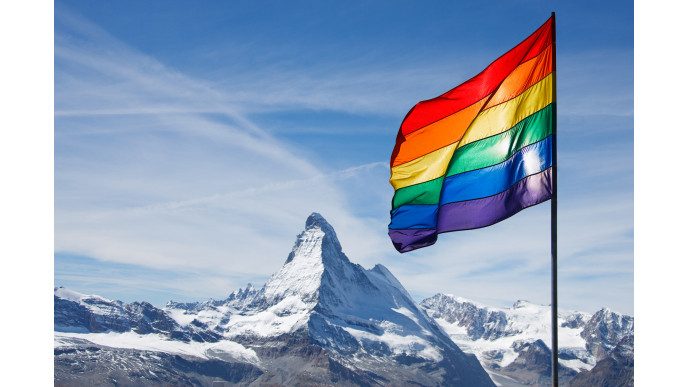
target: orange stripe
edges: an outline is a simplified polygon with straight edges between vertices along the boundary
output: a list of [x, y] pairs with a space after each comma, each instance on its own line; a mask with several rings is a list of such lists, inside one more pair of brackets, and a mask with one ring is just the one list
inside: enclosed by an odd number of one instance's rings
[[403, 164], [460, 140], [464, 134], [471, 122], [481, 111], [513, 99], [535, 84], [543, 79], [552, 72], [552, 65], [551, 44], [535, 57], [520, 65], [507, 77], [485, 107], [483, 105], [490, 95], [460, 111], [408, 134], [401, 143], [393, 161], [392, 166]]
[[400, 144], [398, 153], [393, 161], [392, 166], [400, 165], [457, 141], [462, 137], [489, 97], [488, 96], [460, 111], [409, 134], [405, 140]]
[[552, 72], [552, 46], [550, 45], [537, 56], [529, 61], [522, 64], [513, 71], [503, 82], [488, 104], [485, 106], [484, 110], [514, 98], [522, 93], [531, 86], [543, 79]]

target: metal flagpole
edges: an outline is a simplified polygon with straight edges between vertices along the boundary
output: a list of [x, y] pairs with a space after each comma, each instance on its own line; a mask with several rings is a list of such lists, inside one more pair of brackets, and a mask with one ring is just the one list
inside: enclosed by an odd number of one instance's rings
[[553, 96], [552, 141], [552, 187], [551, 210], [551, 314], [552, 336], [552, 354], [551, 359], [552, 387], [558, 387], [558, 314], [557, 279], [557, 113], [556, 82], [556, 31], [555, 12], [551, 12], [552, 21], [553, 83], [552, 98]]

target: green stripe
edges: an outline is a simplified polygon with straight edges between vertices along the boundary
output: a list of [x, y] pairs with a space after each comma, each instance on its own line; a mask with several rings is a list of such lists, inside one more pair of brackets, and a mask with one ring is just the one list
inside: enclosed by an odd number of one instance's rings
[[426, 182], [401, 188], [396, 191], [393, 198], [393, 209], [405, 204], [434, 204], [439, 203], [439, 198], [444, 177], [440, 177]]
[[498, 164], [508, 159], [519, 150], [526, 146], [539, 141], [551, 134], [551, 104], [527, 117], [507, 131], [466, 145], [458, 149], [454, 154], [449, 164], [446, 175], [449, 176]]
[[505, 161], [522, 148], [529, 145], [542, 140], [551, 134], [551, 124], [552, 104], [527, 117], [507, 131], [466, 145], [456, 150], [449, 164], [446, 175], [433, 180], [418, 184], [401, 188], [395, 192], [393, 200], [393, 209], [405, 204], [439, 204], [439, 198], [444, 178], [450, 176], [495, 165]]

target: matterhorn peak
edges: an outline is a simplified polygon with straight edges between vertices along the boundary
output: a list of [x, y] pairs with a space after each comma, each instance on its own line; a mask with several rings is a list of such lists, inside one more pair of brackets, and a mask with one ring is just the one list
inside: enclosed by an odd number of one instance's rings
[[344, 254], [333, 227], [319, 213], [315, 212], [310, 214], [306, 220], [305, 228], [298, 236], [290, 254], [282, 268], [269, 279], [264, 288], [265, 297], [269, 300], [279, 301], [289, 296], [297, 296], [307, 303], [317, 301], [323, 276], [326, 271], [336, 271], [338, 278], [346, 266], [351, 264]]

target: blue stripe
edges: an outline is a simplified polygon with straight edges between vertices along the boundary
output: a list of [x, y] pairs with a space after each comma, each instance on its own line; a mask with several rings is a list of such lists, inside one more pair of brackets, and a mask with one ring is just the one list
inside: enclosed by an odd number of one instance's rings
[[[545, 170], [551, 166], [551, 135], [543, 140], [523, 148], [506, 161], [496, 165], [451, 176], [445, 179], [442, 190], [440, 202], [442, 205], [454, 202], [472, 200], [492, 196], [504, 191], [527, 176], [535, 174]], [[435, 229], [439, 205], [415, 205], [411, 204], [401, 206], [391, 211], [391, 218], [390, 229]]]
[[528, 176], [541, 172], [551, 166], [551, 135], [543, 140], [523, 148], [509, 159], [499, 164], [492, 166], [447, 177], [443, 185], [440, 198], [440, 204], [477, 199], [495, 195], [506, 190], [515, 183]]
[[434, 229], [436, 225], [436, 216], [438, 208], [438, 204], [426, 205], [410, 204], [408, 205], [403, 205], [395, 209], [391, 213], [391, 222], [389, 225], [389, 229]]

